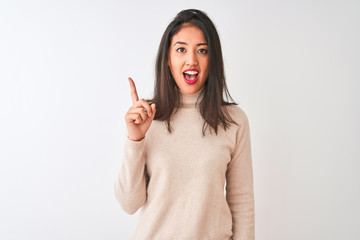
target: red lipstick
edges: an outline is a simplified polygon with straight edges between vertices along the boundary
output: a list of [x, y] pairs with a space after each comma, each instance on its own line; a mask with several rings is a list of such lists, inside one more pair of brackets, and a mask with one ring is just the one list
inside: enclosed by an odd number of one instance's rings
[[183, 71], [183, 75], [184, 81], [188, 84], [193, 84], [198, 80], [199, 76], [199, 70], [195, 69], [187, 69]]

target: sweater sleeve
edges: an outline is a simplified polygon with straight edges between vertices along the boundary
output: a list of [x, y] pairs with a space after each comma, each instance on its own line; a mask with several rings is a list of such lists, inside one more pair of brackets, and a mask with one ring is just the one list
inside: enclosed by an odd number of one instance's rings
[[123, 210], [129, 214], [133, 214], [145, 203], [147, 196], [146, 187], [147, 189], [147, 183], [145, 163], [145, 155], [144, 138], [140, 141], [133, 141], [126, 137], [121, 167], [118, 173], [117, 178], [114, 184], [114, 188], [115, 196], [117, 200], [121, 206]]
[[248, 119], [245, 113], [241, 109], [241, 114], [239, 119], [237, 122], [239, 125], [236, 135], [236, 144], [231, 155], [231, 160], [227, 167], [226, 178], [226, 198], [232, 214], [233, 228], [233, 233], [232, 240], [255, 240], [255, 225], [254, 202], [253, 180], [252, 161], [251, 149], [250, 132]]

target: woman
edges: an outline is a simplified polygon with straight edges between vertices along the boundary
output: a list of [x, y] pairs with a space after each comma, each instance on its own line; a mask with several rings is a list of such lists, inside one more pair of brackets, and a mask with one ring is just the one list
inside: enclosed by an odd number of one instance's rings
[[[142, 207], [135, 231], [131, 234], [131, 239], [166, 239], [247, 240], [254, 239], [254, 203], [252, 163], [249, 126], [246, 114], [233, 102], [224, 101], [223, 95], [232, 100], [225, 83], [221, 45], [215, 26], [204, 12], [198, 10], [191, 9], [180, 12], [169, 25], [163, 35], [156, 60], [156, 77], [153, 100], [139, 100], [133, 80], [129, 78], [133, 104], [125, 115], [128, 136], [125, 141], [124, 155], [120, 171], [115, 184], [115, 195], [124, 211], [132, 215]], [[223, 194], [226, 180], [226, 198]]]

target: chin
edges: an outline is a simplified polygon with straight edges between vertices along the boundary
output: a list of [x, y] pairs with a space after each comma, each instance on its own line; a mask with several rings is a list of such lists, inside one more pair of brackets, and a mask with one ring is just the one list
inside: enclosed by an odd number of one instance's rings
[[180, 89], [182, 90], [182, 91], [187, 94], [191, 94], [189, 95], [197, 93], [201, 88], [202, 87], [194, 86], [187, 86]]
[[199, 81], [194, 84], [188, 84], [182, 81], [184, 80], [182, 78], [181, 81], [176, 81], [177, 85], [180, 90], [186, 94], [190, 94], [189, 95], [197, 93], [197, 92], [205, 85], [200, 83], [203, 81]]

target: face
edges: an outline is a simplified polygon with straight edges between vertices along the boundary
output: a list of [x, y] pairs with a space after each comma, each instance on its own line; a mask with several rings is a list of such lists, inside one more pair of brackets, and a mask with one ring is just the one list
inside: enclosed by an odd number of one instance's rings
[[169, 51], [169, 57], [168, 64], [177, 85], [185, 94], [193, 94], [199, 91], [204, 85], [208, 76], [208, 46], [202, 31], [197, 27], [186, 22], [177, 33], [173, 36]]

